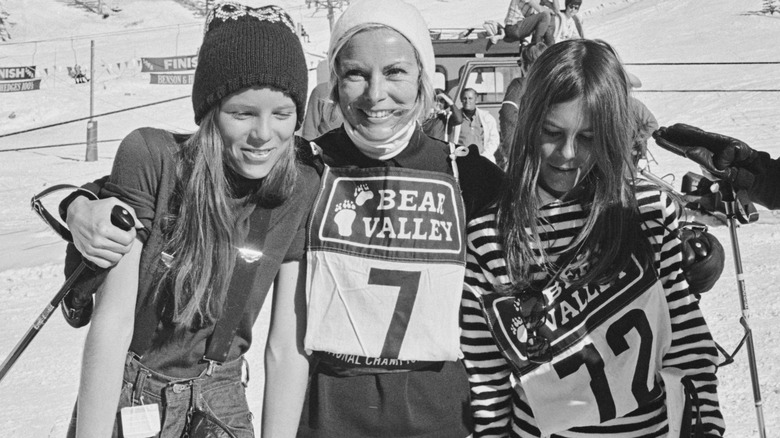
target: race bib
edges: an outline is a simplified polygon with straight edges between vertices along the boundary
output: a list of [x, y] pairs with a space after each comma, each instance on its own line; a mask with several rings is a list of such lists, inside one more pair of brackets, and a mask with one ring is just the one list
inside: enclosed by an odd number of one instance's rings
[[663, 356], [671, 344], [671, 323], [663, 289], [654, 272], [643, 269], [633, 257], [633, 263], [610, 285], [587, 286], [576, 289], [561, 281], [543, 291], [549, 303], [547, 322], [537, 333], [551, 341], [552, 361], [541, 364], [530, 362], [526, 351], [527, 334], [519, 308], [516, 297], [493, 294], [481, 298], [490, 329], [500, 349], [513, 368], [540, 429], [546, 434], [553, 434], [579, 426], [596, 425], [628, 414], [662, 395], [659, 373]]
[[461, 356], [459, 345], [459, 309], [465, 270], [464, 206], [457, 182], [448, 174], [397, 168], [360, 169], [326, 168], [310, 225], [307, 246], [308, 269], [307, 274], [308, 320], [305, 342], [306, 351], [321, 351], [341, 355], [421, 361], [455, 360]]

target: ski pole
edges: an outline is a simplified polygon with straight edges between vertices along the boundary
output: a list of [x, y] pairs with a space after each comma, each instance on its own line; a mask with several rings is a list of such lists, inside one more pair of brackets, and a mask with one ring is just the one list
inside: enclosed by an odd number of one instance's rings
[[[745, 336], [749, 367], [760, 438], [766, 438], [765, 422], [763, 412], [763, 403], [760, 392], [760, 386], [752, 334], [749, 324], [749, 309], [737, 233], [738, 204], [736, 192], [730, 182], [726, 180], [721, 180], [717, 189], [723, 198], [734, 260], [736, 278], [740, 301], [741, 313], [741, 322], [745, 330]], [[659, 146], [677, 155], [688, 158], [687, 153], [689, 148], [684, 147], [671, 142], [660, 136], [653, 134], [654, 138]]]
[[[88, 261], [82, 261], [72, 274], [68, 277], [63, 285], [33, 323], [8, 356], [4, 361], [0, 367], [0, 382], [2, 380], [24, 351], [29, 345], [38, 333], [62, 300], [85, 269], [96, 269]], [[112, 224], [126, 231], [130, 230], [134, 225], [134, 220], [128, 211], [122, 207], [118, 205], [113, 207], [111, 214], [111, 220]]]
[[723, 194], [733, 253], [736, 277], [740, 301], [741, 313], [744, 327], [746, 331], [746, 346], [748, 358], [748, 362], [757, 417], [759, 433], [760, 438], [766, 438], [766, 434], [763, 410], [763, 403], [760, 391], [760, 387], [752, 333], [749, 324], [749, 308], [737, 233], [736, 213], [736, 198], [735, 193], [730, 184], [723, 184], [721, 192]]

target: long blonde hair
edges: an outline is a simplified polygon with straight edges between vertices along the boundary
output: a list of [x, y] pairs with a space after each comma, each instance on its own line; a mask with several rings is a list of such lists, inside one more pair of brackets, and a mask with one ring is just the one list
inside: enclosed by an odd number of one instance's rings
[[[221, 315], [235, 263], [238, 245], [235, 226], [237, 218], [230, 199], [236, 196], [230, 183], [229, 159], [216, 122], [219, 105], [215, 105], [203, 118], [199, 127], [180, 147], [177, 158], [176, 183], [164, 231], [167, 238], [165, 253], [174, 255], [157, 283], [156, 294], [159, 299], [163, 293], [168, 308], [164, 316], [174, 323], [190, 327], [203, 325], [216, 320]], [[291, 194], [298, 176], [296, 150], [294, 143], [277, 162], [256, 190], [244, 201], [264, 207], [271, 207], [281, 204]]]

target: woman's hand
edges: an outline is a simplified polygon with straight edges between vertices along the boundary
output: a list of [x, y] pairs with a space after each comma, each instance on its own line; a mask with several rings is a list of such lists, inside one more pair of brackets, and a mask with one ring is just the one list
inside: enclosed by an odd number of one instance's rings
[[[92, 201], [83, 196], [75, 199], [67, 209], [67, 225], [73, 236], [74, 244], [84, 258], [101, 268], [108, 268], [113, 266], [129, 251], [136, 236], [135, 228], [142, 229], [143, 226], [137, 218], [133, 209], [115, 198], [111, 198]], [[136, 224], [134, 229], [125, 232], [111, 223], [111, 210], [116, 205], [121, 205], [131, 214]]]
[[440, 93], [436, 95], [436, 99], [440, 99], [445, 102], [448, 107], [453, 105], [454, 103], [452, 99], [445, 93]]

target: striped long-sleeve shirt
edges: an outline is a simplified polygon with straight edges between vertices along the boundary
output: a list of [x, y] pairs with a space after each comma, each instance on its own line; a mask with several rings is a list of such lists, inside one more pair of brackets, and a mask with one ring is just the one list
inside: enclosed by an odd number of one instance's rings
[[[616, 355], [603, 362], [595, 349], [581, 348], [599, 356], [596, 362], [586, 357], [587, 367], [577, 367], [562, 373], [556, 362], [565, 362], [558, 357], [552, 361], [552, 369], [557, 370], [560, 380], [551, 385], [549, 378], [538, 387], [539, 367], [522, 376], [512, 368], [491, 334], [480, 298], [495, 294], [496, 286], [510, 284], [505, 259], [496, 228], [496, 213], [495, 208], [469, 222], [467, 268], [462, 307], [462, 346], [469, 375], [476, 437], [541, 437], [539, 413], [546, 412], [548, 427], [551, 419], [565, 424], [585, 410], [602, 412], [604, 387], [618, 399], [622, 389], [608, 386], [614, 377], [607, 368], [623, 357], [609, 336], [605, 336]], [[665, 193], [653, 190], [637, 193], [643, 227], [651, 242], [655, 256], [653, 267], [660, 285], [652, 331], [658, 337], [668, 334], [667, 340], [655, 361], [658, 373], [644, 382], [656, 387], [646, 393], [654, 395], [623, 416], [554, 432], [553, 437], [644, 437], [667, 436], [674, 425], [669, 418], [682, 413], [682, 408], [669, 404], [660, 374], [684, 375], [692, 382], [698, 396], [702, 421], [706, 436], [722, 436], [725, 428], [718, 404], [716, 370], [717, 351], [696, 299], [689, 292], [681, 270], [681, 243], [672, 231], [679, 227], [675, 206]], [[542, 244], [551, 255], [567, 247], [583, 226], [586, 215], [579, 202], [556, 202], [541, 207], [539, 217], [543, 219]], [[528, 399], [546, 391], [555, 392], [555, 388], [564, 400], [554, 406], [530, 403]], [[620, 365], [618, 375], [628, 368], [633, 372], [647, 367], [647, 357], [639, 353], [629, 364]], [[618, 338], [632, 345], [625, 347], [641, 350], [641, 341], [625, 329]], [[596, 394], [591, 404], [575, 400], [577, 392]], [[586, 343], [591, 335], [591, 322], [582, 322], [580, 330]], [[532, 266], [535, 280], [551, 276], [541, 266]], [[589, 313], [587, 299], [576, 298], [581, 313]], [[585, 288], [590, 300], [600, 289]], [[628, 325], [640, 331], [637, 321], [629, 321]], [[631, 316], [644, 315], [645, 309], [639, 308]], [[574, 314], [578, 310], [576, 305], [568, 310]], [[638, 388], [629, 382], [624, 387]], [[557, 323], [563, 324], [559, 313]], [[599, 369], [603, 378], [598, 380]]]

